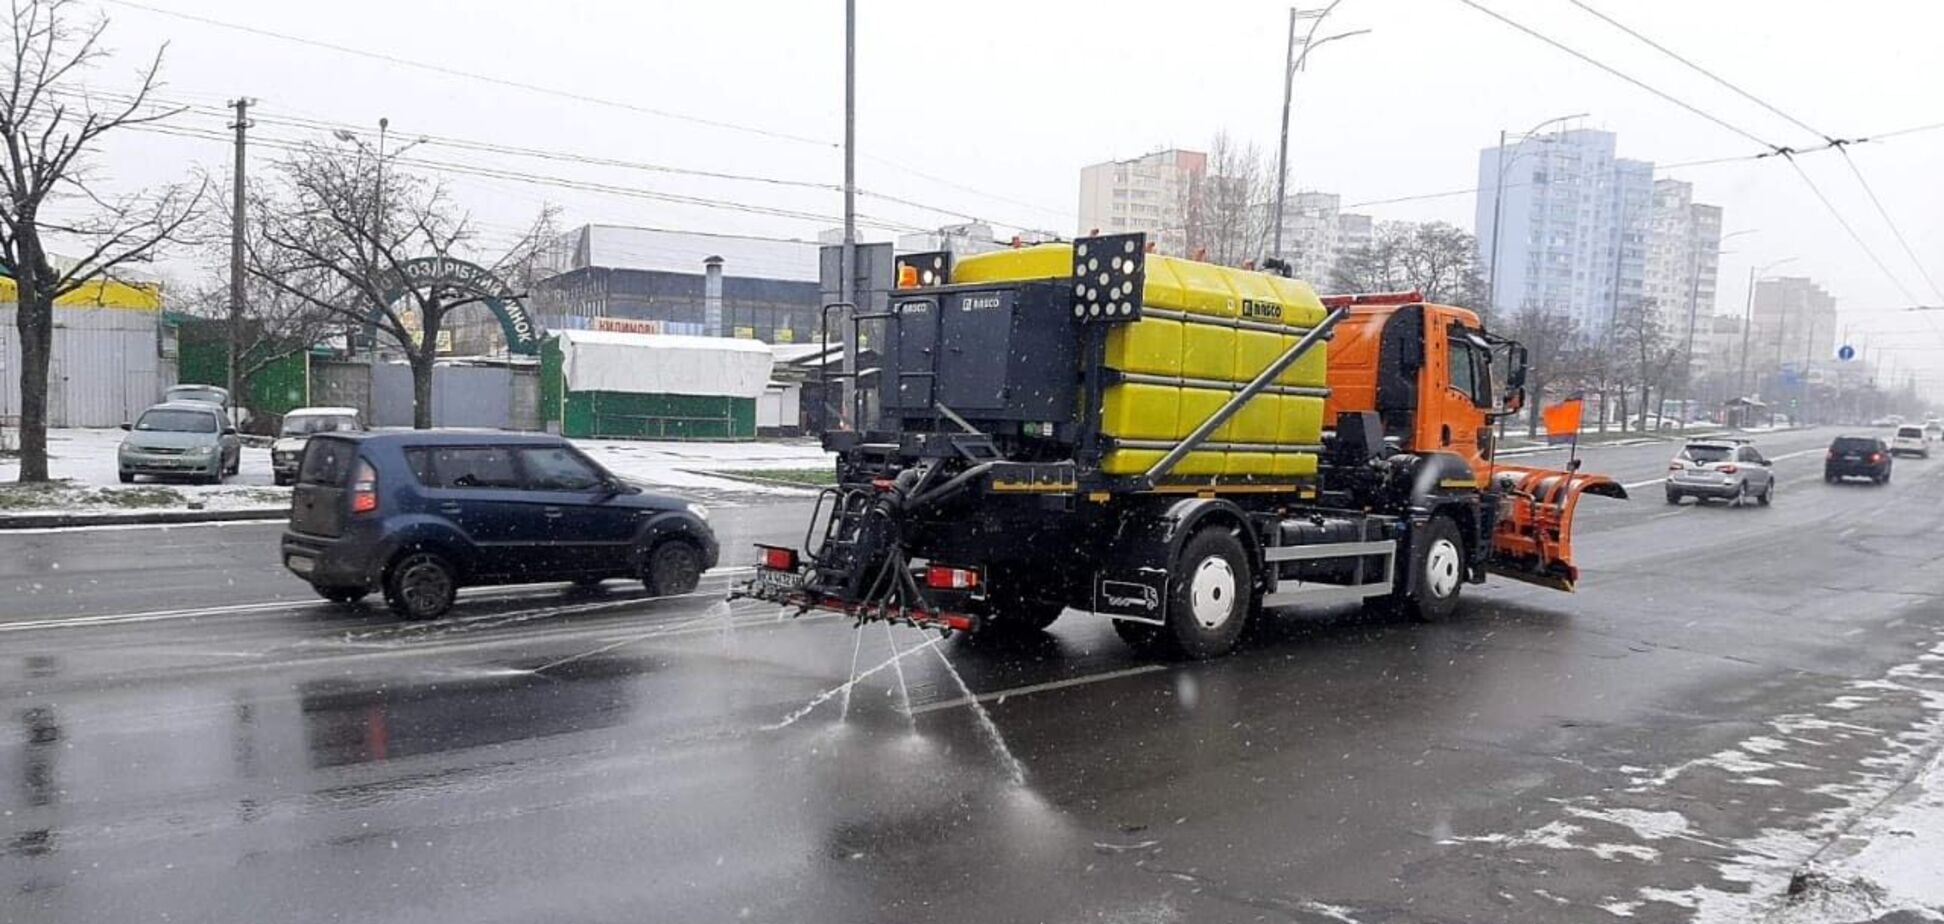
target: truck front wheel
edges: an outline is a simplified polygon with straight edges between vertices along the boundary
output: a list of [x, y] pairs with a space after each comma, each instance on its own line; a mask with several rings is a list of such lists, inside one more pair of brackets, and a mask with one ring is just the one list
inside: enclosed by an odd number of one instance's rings
[[1254, 582], [1246, 548], [1228, 528], [1216, 526], [1201, 530], [1185, 543], [1171, 567], [1166, 625], [1157, 628], [1150, 645], [1135, 644], [1137, 648], [1190, 659], [1207, 659], [1227, 654], [1239, 643], [1254, 609]]
[[1391, 597], [1411, 618], [1425, 622], [1441, 621], [1451, 616], [1457, 607], [1466, 569], [1464, 558], [1464, 542], [1455, 523], [1446, 516], [1433, 516], [1411, 537], [1408, 575], [1411, 579], [1409, 592]]

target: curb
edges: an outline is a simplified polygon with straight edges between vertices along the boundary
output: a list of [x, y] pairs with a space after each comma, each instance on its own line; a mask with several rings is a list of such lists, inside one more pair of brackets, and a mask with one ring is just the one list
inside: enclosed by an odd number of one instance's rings
[[760, 485], [800, 489], [813, 492], [820, 491], [833, 485], [763, 477], [732, 471], [693, 469], [676, 469], [683, 473]]
[[40, 529], [114, 525], [166, 525], [220, 522], [265, 522], [286, 520], [289, 513], [288, 506], [244, 508], [214, 510], [171, 510], [121, 513], [79, 514], [62, 513], [42, 514], [0, 515], [0, 532], [13, 529]]

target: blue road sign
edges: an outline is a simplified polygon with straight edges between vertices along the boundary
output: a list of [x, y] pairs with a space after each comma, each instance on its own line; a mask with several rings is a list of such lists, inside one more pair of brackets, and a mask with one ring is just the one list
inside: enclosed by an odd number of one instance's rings
[[1837, 358], [1842, 361], [1846, 362], [1854, 359], [1856, 355], [1856, 351], [1854, 347], [1847, 344], [1840, 346], [1837, 352]]

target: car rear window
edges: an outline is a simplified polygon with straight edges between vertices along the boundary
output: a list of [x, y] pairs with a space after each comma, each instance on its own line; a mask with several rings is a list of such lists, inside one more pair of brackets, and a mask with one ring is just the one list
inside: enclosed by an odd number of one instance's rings
[[420, 484], [427, 487], [449, 489], [488, 488], [521, 488], [520, 478], [511, 449], [504, 447], [410, 447], [405, 452], [409, 465]]
[[1831, 449], [1838, 451], [1873, 451], [1877, 448], [1876, 441], [1870, 438], [1846, 437], [1839, 437], [1833, 443]]
[[1731, 457], [1732, 451], [1731, 447], [1715, 445], [1689, 445], [1682, 450], [1682, 456], [1694, 462], [1705, 464], [1726, 461]]
[[1901, 437], [1910, 438], [1922, 438], [1924, 434], [1923, 428], [1916, 426], [1905, 426], [1899, 428], [1897, 436]]
[[356, 444], [342, 439], [313, 439], [307, 444], [299, 473], [299, 481], [305, 484], [339, 486], [345, 483], [356, 455]]

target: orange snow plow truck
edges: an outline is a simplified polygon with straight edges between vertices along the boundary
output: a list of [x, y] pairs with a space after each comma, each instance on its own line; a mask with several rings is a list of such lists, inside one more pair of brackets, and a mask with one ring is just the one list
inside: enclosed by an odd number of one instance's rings
[[1624, 488], [1603, 476], [1506, 464], [1494, 460], [1494, 424], [1524, 406], [1525, 351], [1519, 344], [1486, 331], [1474, 312], [1399, 293], [1319, 297], [1302, 281], [1150, 253], [1143, 235], [1124, 233], [952, 259], [946, 252], [903, 256], [887, 310], [851, 312], [847, 343], [862, 345], [841, 427], [822, 434], [837, 459], [837, 485], [822, 492], [801, 548], [761, 546], [755, 575], [737, 593], [798, 607], [964, 632], [1038, 631], [1070, 609], [1107, 616], [1127, 643], [1157, 656], [1208, 657], [1226, 653], [1266, 610], [1296, 605], [1354, 602], [1387, 606], [1430, 621], [1453, 613], [1463, 586], [1494, 574], [1570, 591], [1579, 577], [1570, 542], [1574, 509], [1583, 493], [1625, 498]]

